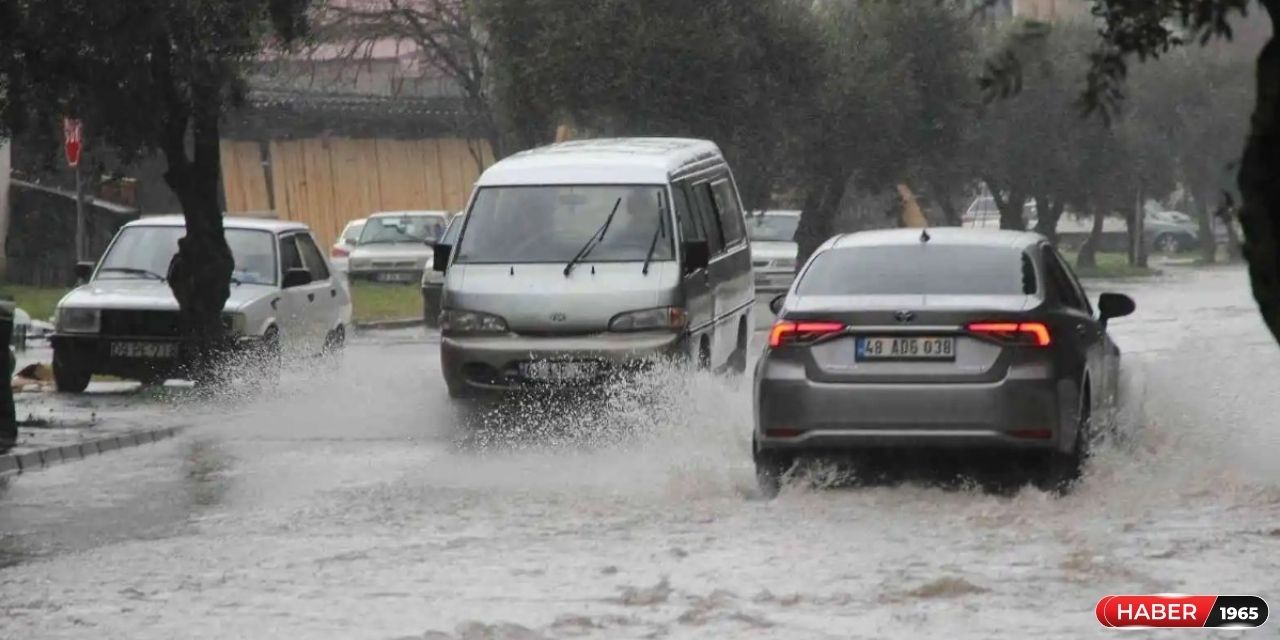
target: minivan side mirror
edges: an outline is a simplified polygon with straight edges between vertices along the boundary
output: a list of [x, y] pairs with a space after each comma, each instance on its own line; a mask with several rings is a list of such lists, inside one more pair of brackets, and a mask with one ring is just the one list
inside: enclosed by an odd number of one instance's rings
[[689, 273], [709, 267], [710, 253], [709, 244], [704, 240], [682, 242], [682, 246], [684, 257], [684, 269], [685, 273]]
[[85, 261], [77, 262], [74, 268], [74, 272], [75, 276], [79, 282], [83, 283], [87, 282], [92, 275], [96, 263]]
[[452, 245], [439, 243], [433, 245], [433, 263], [432, 267], [434, 271], [442, 273], [446, 271], [451, 255]]
[[786, 299], [787, 293], [782, 293], [771, 299], [769, 303], [769, 309], [776, 317], [782, 309]]
[[282, 288], [287, 289], [308, 285], [313, 281], [311, 272], [309, 270], [300, 268], [293, 268], [288, 270], [285, 274]]
[[1110, 319], [1122, 317], [1130, 315], [1136, 310], [1136, 304], [1129, 296], [1117, 293], [1102, 293], [1098, 302], [1100, 321], [1105, 325]]

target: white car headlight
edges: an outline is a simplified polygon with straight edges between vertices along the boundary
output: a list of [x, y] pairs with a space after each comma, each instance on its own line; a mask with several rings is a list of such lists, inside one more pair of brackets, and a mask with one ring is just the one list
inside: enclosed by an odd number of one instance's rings
[[609, 322], [609, 330], [616, 332], [628, 332], [662, 330], [681, 331], [687, 326], [688, 317], [685, 309], [677, 307], [661, 307], [657, 308], [625, 312], [617, 315]]
[[66, 333], [99, 333], [101, 326], [101, 311], [97, 309], [79, 308], [72, 307], [68, 308], [58, 307], [57, 312], [56, 323], [56, 331]]
[[242, 335], [246, 332], [247, 320], [245, 314], [236, 312], [226, 312], [222, 314], [222, 320], [225, 331], [230, 335], [235, 336]]
[[507, 321], [499, 316], [486, 313], [461, 310], [446, 310], [441, 313], [440, 324], [442, 333], [459, 334], [495, 334], [508, 332]]

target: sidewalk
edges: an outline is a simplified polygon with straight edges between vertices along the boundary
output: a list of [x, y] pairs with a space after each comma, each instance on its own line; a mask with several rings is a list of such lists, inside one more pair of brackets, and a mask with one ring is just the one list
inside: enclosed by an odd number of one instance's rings
[[[68, 461], [111, 450], [144, 444], [175, 435], [180, 429], [178, 416], [172, 415], [158, 390], [141, 390], [138, 384], [126, 382], [93, 382], [85, 394], [61, 394], [51, 391], [14, 393], [18, 430], [16, 446], [0, 455], [0, 475], [30, 471], [62, 461]], [[18, 354], [18, 369], [37, 362], [50, 363], [52, 354], [47, 347], [36, 346]]]

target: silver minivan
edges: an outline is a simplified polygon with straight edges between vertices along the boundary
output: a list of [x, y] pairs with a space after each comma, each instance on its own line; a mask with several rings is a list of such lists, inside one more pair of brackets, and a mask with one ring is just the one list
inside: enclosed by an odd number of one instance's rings
[[442, 370], [452, 397], [520, 389], [594, 384], [665, 358], [689, 361], [707, 369], [743, 371], [746, 363], [754, 290], [750, 252], [739, 195], [732, 173], [715, 143], [690, 139], [641, 138], [573, 141], [522, 152], [489, 167], [476, 183], [457, 242], [437, 244], [433, 268], [446, 271], [440, 318]]

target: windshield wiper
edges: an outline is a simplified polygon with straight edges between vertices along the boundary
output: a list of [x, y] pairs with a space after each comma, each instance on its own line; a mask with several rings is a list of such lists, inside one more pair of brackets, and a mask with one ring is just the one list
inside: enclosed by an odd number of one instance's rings
[[594, 248], [604, 237], [621, 203], [622, 198], [618, 198], [612, 210], [598, 230], [592, 234], [584, 245], [566, 265], [564, 272], [565, 277], [569, 276], [574, 266], [588, 255]]
[[101, 272], [117, 272], [150, 277], [163, 282], [168, 279], [166, 277], [147, 269], [128, 267], [104, 267], [99, 270]]
[[642, 270], [642, 275], [647, 275], [649, 270], [659, 237], [666, 237], [665, 225], [666, 215], [666, 205], [665, 192], [659, 191], [659, 198], [658, 225], [651, 240]]

